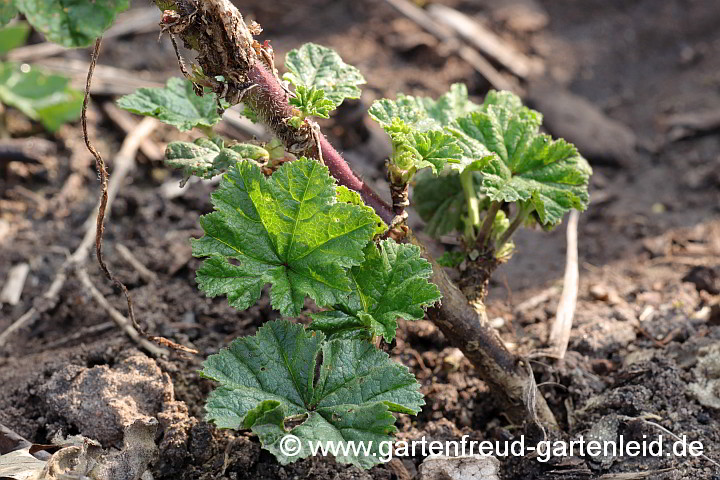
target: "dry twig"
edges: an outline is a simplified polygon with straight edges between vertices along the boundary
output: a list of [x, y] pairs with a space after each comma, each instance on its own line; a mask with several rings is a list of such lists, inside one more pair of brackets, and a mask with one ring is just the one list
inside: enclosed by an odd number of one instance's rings
[[470, 65], [479, 73], [495, 88], [499, 90], [519, 91], [519, 86], [498, 72], [492, 64], [473, 48], [465, 44], [457, 38], [453, 32], [443, 25], [439, 24], [424, 10], [418, 7], [407, 0], [384, 0], [390, 5], [406, 17], [434, 36], [454, 53]]
[[154, 283], [157, 279], [157, 275], [142, 264], [125, 245], [118, 243], [115, 246], [118, 253], [129, 265], [133, 267], [144, 280], [149, 283]]
[[565, 356], [570, 337], [577, 300], [579, 277], [577, 236], [579, 213], [574, 209], [570, 214], [567, 227], [566, 265], [562, 292], [556, 313], [556, 317], [551, 330], [549, 340], [551, 350], [561, 359]]
[[439, 4], [433, 4], [428, 7], [429, 13], [455, 32], [464, 40], [477, 49], [481, 53], [493, 59], [519, 78], [525, 79], [534, 74], [542, 73], [542, 64], [521, 52], [505, 41], [501, 37], [466, 15], [452, 8]]
[[[99, 37], [96, 41], [92, 54], [90, 65], [88, 71], [81, 119], [84, 140], [87, 147], [96, 160], [96, 169], [100, 177], [101, 185], [101, 195], [97, 213], [95, 236], [96, 257], [99, 265], [106, 277], [122, 290], [127, 302], [129, 321], [122, 321], [115, 312], [109, 309], [109, 304], [100, 303], [111, 315], [116, 322], [128, 335], [147, 349], [146, 341], [138, 342], [138, 338], [142, 337], [163, 346], [188, 353], [199, 353], [195, 350], [185, 347], [165, 338], [148, 335], [139, 324], [135, 316], [132, 298], [127, 287], [111, 273], [103, 258], [102, 250], [105, 218], [109, 213], [109, 205], [120, 187], [121, 183], [115, 182], [109, 186], [109, 177], [104, 160], [89, 138], [87, 126], [87, 110], [89, 103], [91, 86], [94, 70], [98, 57], [103, 38]], [[128, 155], [123, 147], [117, 155], [113, 178], [117, 176], [125, 177], [135, 164], [135, 155], [143, 138], [146, 138], [157, 126], [157, 121], [147, 116], [138, 126], [137, 135], [129, 136], [123, 146], [128, 149], [132, 149], [132, 155]], [[162, 348], [152, 345], [154, 353], [158, 354], [165, 353]]]
[[[61, 290], [67, 279], [69, 269], [83, 264], [86, 260], [90, 248], [96, 240], [96, 226], [93, 221], [98, 217], [100, 206], [92, 211], [85, 225], [85, 235], [76, 250], [67, 258], [58, 271], [51, 285], [42, 297], [42, 301], [31, 308], [0, 334], [0, 348], [4, 345], [14, 332], [27, 325], [39, 314], [48, 310], [54, 305]], [[157, 126], [155, 119], [147, 118], [141, 122], [125, 139], [115, 159], [115, 167], [112, 180], [107, 186], [103, 210], [107, 214], [111, 205], [125, 179], [134, 166], [134, 159], [142, 139], [151, 133]], [[166, 350], [147, 341], [146, 349], [155, 355], [166, 355]], [[127, 333], [133, 338], [134, 334]], [[128, 331], [122, 324], [123, 329]]]
[[20, 263], [11, 268], [7, 276], [7, 280], [0, 292], [0, 307], [4, 302], [14, 306], [19, 302], [30, 268], [27, 263]]

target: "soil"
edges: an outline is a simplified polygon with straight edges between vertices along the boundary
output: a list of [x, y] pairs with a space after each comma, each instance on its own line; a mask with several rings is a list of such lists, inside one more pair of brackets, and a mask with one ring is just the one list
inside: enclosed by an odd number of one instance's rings
[[[585, 99], [636, 135], [637, 153], [616, 163], [593, 160], [592, 205], [580, 220], [580, 290], [568, 354], [560, 364], [537, 354], [545, 346], [559, 296], [565, 261], [564, 227], [552, 232], [520, 232], [515, 257], [494, 275], [488, 305], [490, 317], [512, 348], [531, 356], [538, 383], [569, 439], [582, 435], [636, 440], [661, 433], [657, 426], [702, 442], [709, 459], [720, 462], [720, 137], [715, 130], [674, 141], [663, 125], [670, 114], [720, 109], [720, 4], [714, 0], [585, 0], [539, 0], [551, 22], [537, 31], [519, 31], [496, 15], [499, 1], [446, 0], [442, 2], [479, 19], [521, 50], [543, 59], [548, 81]], [[106, 447], [122, 447], [123, 411], [134, 411], [160, 419], [159, 455], [150, 468], [155, 479], [415, 479], [423, 457], [407, 458], [364, 471], [317, 457], [282, 467], [249, 433], [218, 430], [203, 421], [202, 403], [213, 385], [196, 373], [203, 358], [276, 317], [265, 297], [247, 312], [234, 311], [223, 298], [208, 299], [195, 288], [194, 273], [200, 262], [191, 257], [187, 238], [201, 235], [197, 217], [210, 211], [211, 184], [196, 183], [180, 197], [165, 199], [158, 186], [176, 175], [140, 156], [138, 166], [116, 199], [106, 230], [106, 258], [110, 267], [130, 288], [138, 315], [149, 331], [197, 349], [201, 354], [152, 361], [112, 325], [109, 318], [71, 274], [55, 303], [14, 336], [0, 353], [0, 423], [33, 442], [46, 445], [58, 433], [92, 435]], [[466, 82], [472, 95], [480, 99], [490, 86], [462, 60], [446, 54], [441, 44], [379, 0], [362, 2], [319, 0], [303, 1], [242, 1], [242, 11], [262, 24], [280, 59], [288, 49], [308, 41], [330, 45], [369, 79], [361, 101], [351, 102], [323, 126], [361, 174], [387, 193], [381, 165], [388, 146], [362, 114], [373, 99], [401, 92], [437, 96], [455, 82]], [[0, 160], [0, 280], [15, 263], [29, 262], [31, 270], [19, 304], [0, 306], [0, 332], [43, 297], [66, 255], [80, 244], [84, 223], [95, 203], [99, 187], [77, 123], [49, 137], [21, 117], [8, 112], [9, 129], [15, 137], [44, 136], [58, 145], [55, 158], [24, 167]], [[427, 403], [417, 418], [401, 417], [397, 424], [403, 439], [453, 440], [465, 434], [476, 440], [513, 438], [520, 430], [508, 423], [478, 374], [429, 321], [402, 323], [391, 356], [409, 367], [421, 382]], [[703, 457], [572, 457], [541, 463], [529, 458], [501, 459], [503, 479], [651, 478], [664, 480], [720, 478], [720, 467]], [[156, 45], [154, 33], [106, 41], [101, 63], [143, 72], [148, 79], [177, 74], [168, 39]], [[116, 151], [124, 135], [95, 109], [91, 113], [91, 134], [103, 153]], [[125, 311], [124, 296], [102, 276], [94, 260], [84, 265], [98, 289], [121, 311]], [[125, 245], [159, 279], [149, 283], [114, 251], [114, 245]], [[152, 137], [159, 145], [180, 136], [170, 129], [162, 129]], [[61, 191], [72, 174], [80, 179], [79, 186]], [[124, 375], [140, 392], [127, 389]], [[422, 223], [414, 217], [413, 226], [421, 233]]]

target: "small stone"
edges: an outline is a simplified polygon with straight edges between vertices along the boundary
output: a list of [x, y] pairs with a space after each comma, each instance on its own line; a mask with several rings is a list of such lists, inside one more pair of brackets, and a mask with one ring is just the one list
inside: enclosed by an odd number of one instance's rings
[[457, 370], [459, 369], [464, 358], [464, 354], [457, 348], [453, 348], [448, 355], [443, 358], [444, 367], [448, 368], [453, 371]]
[[506, 322], [504, 318], [502, 317], [497, 317], [491, 320], [490, 319], [490, 324], [493, 328], [498, 329], [502, 328], [505, 324]]
[[597, 284], [590, 287], [590, 294], [593, 299], [600, 301], [607, 301], [609, 298], [609, 293], [606, 286], [601, 284]]

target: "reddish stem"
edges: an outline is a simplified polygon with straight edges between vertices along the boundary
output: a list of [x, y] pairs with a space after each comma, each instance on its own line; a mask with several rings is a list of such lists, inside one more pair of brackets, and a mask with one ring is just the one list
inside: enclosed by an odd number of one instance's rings
[[372, 207], [378, 215], [382, 218], [384, 222], [390, 225], [395, 215], [391, 207], [385, 202], [362, 180], [357, 176], [339, 153], [337, 152], [324, 135], [320, 135], [320, 144], [325, 165], [329, 168], [331, 176], [337, 179], [340, 184], [359, 193], [366, 205]]
[[[257, 86], [247, 96], [245, 100], [258, 115], [262, 121], [271, 126], [274, 133], [287, 145], [300, 144], [304, 138], [298, 138], [299, 132], [288, 126], [284, 120], [293, 116], [292, 108], [289, 104], [287, 94], [278, 83], [277, 79], [262, 62], [257, 61], [248, 71], [248, 80]], [[389, 225], [392, 221], [395, 215], [391, 207], [385, 202], [362, 180], [355, 174], [344, 159], [330, 143], [324, 135], [320, 135], [319, 147], [322, 152], [322, 157], [332, 176], [342, 185], [359, 193], [366, 204], [375, 210], [378, 215]], [[307, 151], [302, 153], [309, 157], [317, 157], [316, 147], [311, 143]]]

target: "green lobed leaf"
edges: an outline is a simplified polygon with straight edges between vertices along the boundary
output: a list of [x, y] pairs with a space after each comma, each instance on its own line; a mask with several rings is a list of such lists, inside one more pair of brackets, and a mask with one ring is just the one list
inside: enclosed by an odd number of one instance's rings
[[[405, 366], [392, 362], [385, 353], [378, 350], [370, 343], [359, 340], [333, 340], [325, 343], [323, 333], [307, 332], [302, 326], [286, 321], [273, 321], [262, 325], [255, 336], [236, 339], [229, 347], [205, 360], [201, 375], [219, 382], [220, 386], [211, 393], [206, 405], [207, 418], [222, 428], [251, 428], [259, 437], [264, 447], [275, 455], [281, 463], [286, 464], [311, 455], [309, 441], [334, 441], [343, 446], [349, 441], [371, 441], [377, 447], [381, 441], [388, 441], [396, 430], [391, 412], [417, 413], [424, 403], [417, 382]], [[336, 455], [336, 461], [368, 468], [380, 462], [379, 455]], [[297, 456], [289, 457], [280, 450], [279, 442], [287, 434], [295, 435], [301, 441], [301, 449]], [[301, 424], [290, 428], [285, 424], [290, 418], [303, 420]]]
[[238, 144], [225, 147], [223, 139], [218, 136], [213, 139], [205, 138], [199, 138], [192, 142], [174, 141], [167, 145], [164, 162], [172, 168], [180, 169], [185, 177], [194, 176], [208, 179], [225, 172], [233, 165], [244, 159], [258, 161], [263, 161], [269, 159], [269, 153], [262, 147], [250, 144]]
[[557, 224], [570, 209], [585, 210], [589, 202], [588, 183], [592, 171], [588, 163], [577, 151], [575, 147], [562, 139], [554, 140], [548, 135], [542, 134], [529, 141], [524, 152], [512, 160], [516, 165], [512, 170], [505, 164], [498, 161], [491, 162], [484, 173], [483, 190], [492, 200], [515, 201], [530, 201], [542, 225]]
[[367, 207], [337, 201], [335, 182], [326, 167], [305, 157], [293, 162], [284, 164], [267, 180], [256, 165], [246, 161], [233, 166], [224, 177], [221, 186], [211, 196], [216, 211], [200, 219], [206, 236], [193, 241], [193, 255], [208, 258], [197, 272], [198, 285], [211, 297], [227, 294], [230, 304], [239, 309], [246, 309], [258, 299], [265, 284], [271, 283], [271, 305], [285, 315], [298, 315], [303, 307], [305, 297], [310, 296], [319, 307], [336, 304], [340, 295], [351, 291], [346, 269], [364, 262], [363, 250], [378, 226], [378, 217]]
[[373, 236], [385, 233], [389, 227], [375, 212], [375, 210], [370, 207], [366, 206], [361, 196], [358, 192], [349, 189], [341, 184], [336, 187], [336, 197], [338, 202], [342, 202], [358, 206], [365, 208], [368, 213], [373, 215], [376, 222], [376, 226], [374, 231]]
[[542, 224], [557, 224], [566, 212], [573, 208], [580, 210], [586, 209], [590, 198], [587, 190], [591, 168], [573, 145], [561, 139], [553, 140], [549, 135], [538, 133], [543, 118], [539, 113], [523, 106], [519, 98], [510, 92], [489, 92], [481, 110], [459, 119], [449, 129], [455, 136], [464, 152], [464, 159], [458, 168], [471, 168], [483, 173], [483, 181], [480, 191], [492, 200], [507, 202], [530, 202]]
[[403, 170], [420, 170], [429, 166], [434, 174], [442, 171], [446, 163], [455, 163], [460, 161], [462, 151], [452, 136], [440, 131], [433, 131], [423, 132], [413, 131], [406, 133], [401, 131], [390, 134], [393, 146], [393, 163]]
[[[409, 133], [412, 127], [418, 130], [426, 130], [430, 127], [436, 126], [432, 121], [421, 124], [422, 121], [428, 118], [425, 112], [421, 109], [416, 108], [412, 102], [406, 102], [407, 97], [398, 93], [398, 99], [394, 101], [389, 99], [382, 99], [374, 101], [367, 113], [386, 130], [389, 134], [399, 131]], [[421, 128], [417, 128], [420, 124]]]
[[467, 88], [465, 84], [457, 83], [452, 85], [449, 91], [436, 100], [426, 97], [407, 97], [408, 101], [413, 100], [419, 109], [424, 110], [427, 116], [443, 126], [450, 125], [454, 120], [480, 108], [481, 107], [469, 100]]
[[296, 96], [290, 99], [290, 104], [294, 106], [306, 116], [315, 116], [325, 118], [329, 118], [329, 112], [336, 108], [335, 102], [325, 97], [325, 92], [314, 87], [309, 88], [303, 85], [296, 86]]
[[450, 91], [440, 97], [436, 100], [428, 97], [415, 97], [399, 93], [396, 100], [383, 99], [375, 101], [369, 111], [370, 116], [385, 128], [393, 123], [395, 119], [399, 120], [415, 130], [426, 131], [430, 129], [436, 129], [450, 125], [456, 119], [482, 108], [469, 100], [467, 88], [464, 84], [457, 83], [451, 86]]
[[365, 249], [365, 261], [362, 265], [351, 268], [352, 292], [341, 300], [334, 311], [312, 314], [313, 322], [310, 328], [332, 335], [359, 329], [368, 330], [374, 335], [383, 336], [388, 343], [395, 338], [398, 317], [408, 320], [418, 320], [424, 317], [425, 309], [442, 299], [438, 287], [428, 281], [432, 273], [432, 268], [429, 262], [422, 257], [419, 247], [408, 244], [398, 244], [393, 239], [382, 240], [377, 246], [372, 242]]
[[[365, 405], [341, 405], [309, 413], [305, 422], [289, 431], [284, 428], [285, 410], [283, 405], [268, 400], [252, 426], [252, 431], [258, 435], [265, 449], [269, 451], [284, 465], [313, 454], [309, 442], [328, 446], [330, 441], [336, 450], [336, 462], [353, 464], [366, 470], [381, 462], [381, 458], [388, 455], [381, 448], [382, 444], [392, 444], [391, 435], [397, 431], [394, 425], [395, 419], [384, 403], [373, 403]], [[281, 447], [282, 438], [290, 434], [299, 438], [300, 451], [291, 458]], [[355, 454], [348, 444], [350, 441], [367, 446], [367, 450]]]
[[290, 51], [287, 55], [285, 65], [288, 71], [283, 78], [293, 84], [298, 92], [300, 87], [304, 88], [306, 93], [314, 90], [324, 92], [324, 98], [332, 103], [332, 108], [327, 103], [322, 107], [328, 111], [335, 109], [347, 98], [353, 99], [361, 96], [361, 89], [357, 86], [367, 83], [358, 69], [345, 63], [335, 51], [326, 47], [311, 43], [307, 43], [300, 48]]
[[392, 139], [393, 149], [392, 162], [403, 170], [418, 170], [430, 166], [434, 173], [441, 171], [447, 163], [459, 163], [464, 159], [463, 151], [446, 128], [456, 117], [480, 108], [468, 100], [467, 89], [464, 84], [454, 84], [450, 91], [436, 100], [426, 97], [416, 97], [399, 94], [396, 100], [382, 99], [374, 102], [369, 111], [370, 116], [380, 124]]
[[130, 0], [15, 0], [15, 5], [26, 17], [28, 21], [35, 29], [44, 34], [48, 40], [70, 48], [88, 46], [108, 28], [112, 25], [117, 14], [129, 8]]
[[47, 130], [54, 132], [66, 123], [78, 119], [81, 113], [83, 97], [82, 92], [69, 88], [69, 79], [59, 75], [49, 74], [35, 67], [22, 66], [11, 62], [0, 62], [0, 102], [18, 109], [32, 119], [40, 122]]
[[[3, 55], [7, 53], [11, 50], [25, 44], [30, 32], [30, 26], [25, 22], [17, 22], [12, 25], [6, 26], [0, 29], [0, 55]], [[2, 9], [0, 6], [0, 18], [2, 15]]]
[[121, 97], [117, 102], [118, 106], [133, 113], [152, 117], [176, 127], [183, 132], [196, 127], [211, 127], [220, 121], [221, 117], [217, 111], [216, 95], [212, 94], [206, 94], [201, 97], [196, 95], [192, 82], [186, 79], [174, 77], [169, 79], [165, 87], [159, 88], [141, 88], [132, 94]]

